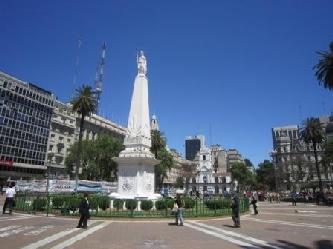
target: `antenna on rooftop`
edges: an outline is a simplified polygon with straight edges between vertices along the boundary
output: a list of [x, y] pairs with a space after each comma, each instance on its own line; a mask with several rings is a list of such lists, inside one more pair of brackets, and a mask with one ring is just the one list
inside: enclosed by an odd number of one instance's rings
[[80, 38], [78, 40], [77, 52], [75, 64], [75, 69], [73, 79], [73, 84], [75, 87], [77, 79], [78, 71], [80, 60], [79, 54], [80, 48], [82, 44], [82, 42]]
[[97, 104], [96, 113], [98, 114], [99, 105], [100, 101], [100, 96], [102, 92], [103, 83], [104, 69], [106, 54], [106, 42], [104, 42], [102, 46], [102, 50], [100, 63], [98, 64], [96, 72], [95, 81], [94, 80], [96, 98]]

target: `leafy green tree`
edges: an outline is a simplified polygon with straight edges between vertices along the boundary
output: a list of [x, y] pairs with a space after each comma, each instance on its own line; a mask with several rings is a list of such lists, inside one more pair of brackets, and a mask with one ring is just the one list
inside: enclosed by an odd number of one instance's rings
[[84, 126], [84, 121], [85, 117], [90, 116], [90, 114], [96, 111], [97, 106], [97, 102], [95, 98], [91, 87], [83, 85], [83, 86], [76, 90], [76, 94], [72, 100], [71, 101], [73, 111], [78, 113], [81, 117], [80, 118], [80, 126], [79, 133], [78, 148], [76, 162], [75, 178], [76, 180], [76, 190], [77, 192], [78, 182], [78, 174], [80, 166], [80, 160], [82, 149], [82, 138]]
[[318, 64], [315, 65], [314, 68], [316, 71], [315, 76], [316, 74], [317, 79], [319, 82], [319, 84], [323, 84], [324, 87], [332, 91], [333, 89], [333, 41], [329, 44], [330, 50], [329, 52], [323, 51], [316, 52], [319, 54], [320, 58]]
[[268, 160], [264, 160], [263, 162], [259, 164], [257, 169], [256, 170], [257, 179], [258, 187], [264, 189], [262, 190], [267, 190], [271, 191], [275, 189], [276, 187], [275, 171], [273, 163]]
[[317, 146], [322, 144], [324, 142], [325, 138], [324, 131], [321, 125], [319, 118], [315, 118], [311, 117], [306, 120], [305, 125], [302, 129], [301, 132], [301, 136], [305, 143], [309, 145], [310, 143], [312, 146], [315, 159], [316, 172], [317, 174], [320, 192], [323, 193], [323, 188], [320, 170], [319, 166], [318, 157]]
[[255, 177], [249, 170], [245, 163], [234, 163], [233, 165], [232, 163], [231, 170], [232, 178], [235, 180], [237, 180], [239, 185], [239, 189], [242, 191], [249, 188], [250, 187], [255, 184]]
[[176, 178], [176, 182], [174, 186], [176, 188], [181, 188], [181, 190], [184, 186], [184, 178], [180, 176]]
[[[105, 134], [100, 134], [96, 140], [86, 140], [82, 141], [82, 151], [81, 155], [82, 173], [80, 176], [80, 179], [94, 180], [103, 180], [112, 181], [116, 179], [117, 166], [113, 159], [113, 158], [118, 156], [123, 147], [122, 143], [118, 140], [112, 137]], [[69, 150], [68, 156], [66, 157], [65, 164], [67, 168], [69, 173], [72, 172], [72, 168], [75, 162], [78, 151], [78, 143], [74, 143]]]
[[94, 150], [95, 154], [94, 155], [93, 160], [97, 165], [99, 170], [99, 174], [102, 179], [109, 180], [115, 180], [117, 175], [117, 165], [113, 158], [118, 156], [119, 154], [124, 148], [121, 142], [113, 137], [102, 134], [101, 134], [95, 142], [94, 140]]
[[[79, 144], [80, 143], [76, 142], [68, 149], [68, 153], [65, 160], [65, 163], [68, 174], [72, 175], [77, 159], [77, 155], [79, 150]], [[85, 140], [81, 142], [81, 150], [80, 163], [83, 169], [86, 169], [88, 166], [88, 162], [90, 161], [91, 149], [91, 141], [87, 140]], [[84, 177], [81, 173], [81, 179], [86, 179], [86, 177]], [[75, 178], [75, 174], [74, 172], [74, 176]]]

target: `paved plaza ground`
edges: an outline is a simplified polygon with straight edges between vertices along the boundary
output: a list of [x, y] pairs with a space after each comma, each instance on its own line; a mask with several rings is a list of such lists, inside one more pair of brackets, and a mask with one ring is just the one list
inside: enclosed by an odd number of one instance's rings
[[231, 218], [227, 217], [214, 219], [187, 219], [183, 227], [175, 226], [172, 220], [140, 220], [100, 219], [90, 220], [88, 230], [74, 228], [77, 224], [77, 219], [57, 217], [49, 217], [18, 214], [0, 216], [0, 248], [6, 248], [10, 249], [21, 248], [27, 249], [44, 248], [60, 249], [64, 248], [107, 249], [127, 249], [131, 248], [144, 249], [183, 249], [187, 248], [196, 249], [208, 249], [258, 248], [286, 248], [290, 249], [333, 248], [333, 207], [317, 206], [309, 204], [298, 204], [296, 208], [289, 203], [272, 204], [268, 203], [259, 203], [259, 216], [249, 214], [241, 216], [241, 228], [233, 228]]

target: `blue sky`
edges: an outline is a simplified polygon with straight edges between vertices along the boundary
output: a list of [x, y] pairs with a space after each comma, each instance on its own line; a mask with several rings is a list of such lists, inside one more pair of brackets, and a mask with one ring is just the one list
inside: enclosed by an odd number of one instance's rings
[[[10, 1], [0, 0], [0, 70], [26, 81], [32, 82], [54, 92], [62, 101], [68, 101], [76, 88], [83, 83], [92, 84], [100, 54], [101, 45], [105, 41], [108, 46], [104, 82], [104, 89], [101, 100], [101, 115], [126, 126], [136, 68], [136, 50], [144, 49], [148, 62], [150, 111], [158, 116], [161, 130], [165, 133], [169, 145], [183, 153], [185, 136], [204, 133], [208, 144], [217, 143], [226, 148], [236, 148], [246, 157], [256, 164], [268, 158], [272, 145], [271, 127], [301, 123], [306, 117], [326, 115], [332, 111], [333, 94], [318, 85], [312, 68], [319, 58], [315, 51], [328, 49], [329, 42], [333, 40], [333, 1], [299, 1], [295, 0], [267, 1], [172, 1], [128, 1], [69, 1], [65, 0], [51, 1], [40, 0], [28, 1]], [[73, 84], [77, 46], [79, 36], [82, 41], [77, 83]]]

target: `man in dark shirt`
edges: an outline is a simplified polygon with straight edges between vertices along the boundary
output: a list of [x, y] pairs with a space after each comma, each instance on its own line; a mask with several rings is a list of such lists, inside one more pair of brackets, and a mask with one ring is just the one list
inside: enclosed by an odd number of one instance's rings
[[90, 208], [88, 198], [88, 194], [86, 193], [84, 193], [84, 197], [80, 203], [79, 207], [80, 219], [77, 228], [80, 228], [87, 229], [87, 219], [89, 219], [90, 218], [89, 209]]
[[235, 228], [236, 227], [240, 227], [240, 223], [239, 210], [239, 200], [237, 194], [234, 194], [232, 198], [232, 206], [231, 204], [232, 212], [232, 219], [234, 223]]

